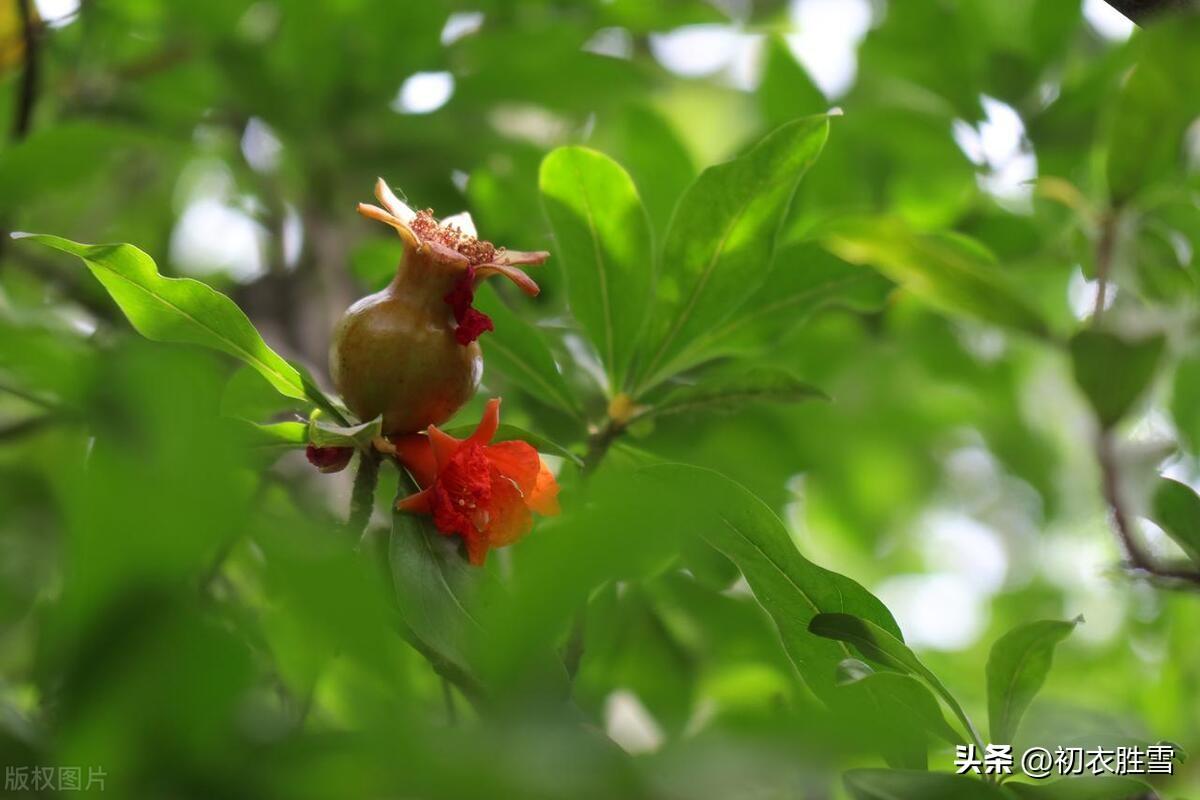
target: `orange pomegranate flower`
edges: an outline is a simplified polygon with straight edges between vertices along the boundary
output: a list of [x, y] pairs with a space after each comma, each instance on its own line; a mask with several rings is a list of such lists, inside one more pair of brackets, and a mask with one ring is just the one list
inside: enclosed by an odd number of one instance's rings
[[470, 562], [478, 566], [484, 563], [488, 550], [510, 544], [529, 531], [533, 524], [532, 511], [546, 516], [559, 513], [557, 498], [559, 488], [552, 473], [532, 446], [521, 441], [490, 442], [499, 428], [499, 398], [488, 401], [482, 420], [474, 433], [466, 439], [458, 439], [431, 425], [425, 434], [409, 434], [390, 438], [397, 459], [409, 470], [421, 488], [419, 492], [397, 501], [398, 511], [432, 515], [435, 526], [445, 535], [458, 535], [464, 540]]

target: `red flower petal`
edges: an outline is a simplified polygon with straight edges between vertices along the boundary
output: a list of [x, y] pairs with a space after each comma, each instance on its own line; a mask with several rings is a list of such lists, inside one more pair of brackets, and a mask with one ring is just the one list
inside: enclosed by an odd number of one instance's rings
[[554, 516], [559, 514], [561, 510], [558, 501], [559, 487], [553, 474], [545, 463], [539, 459], [540, 467], [533, 490], [526, 495], [526, 503], [531, 510], [544, 516]]
[[558, 513], [558, 484], [534, 447], [520, 440], [488, 444], [499, 428], [499, 397], [488, 402], [477, 429], [468, 439], [460, 440], [431, 425], [426, 434], [395, 437], [396, 457], [412, 472], [425, 490], [397, 502], [397, 510], [432, 515], [434, 524], [442, 534], [460, 536], [464, 541], [471, 564], [483, 564], [489, 549], [510, 544], [530, 530], [533, 522], [532, 512], [549, 515]]
[[479, 424], [476, 429], [468, 439], [468, 441], [483, 445], [490, 443], [499, 427], [499, 411], [501, 402], [501, 398], [492, 398], [487, 403]]
[[433, 498], [433, 494], [432, 489], [427, 489], [408, 496], [397, 501], [395, 505], [396, 510], [416, 514], [431, 514], [433, 510], [432, 502]]
[[438, 470], [429, 436], [421, 434], [410, 434], [388, 438], [390, 442], [395, 448], [395, 455], [398, 460], [412, 475], [420, 487], [427, 488], [436, 480]]
[[529, 531], [533, 523], [532, 515], [525, 503], [523, 495], [515, 483], [493, 470], [492, 477], [492, 496], [489, 505], [490, 519], [486, 530], [489, 547], [496, 548], [511, 544]]
[[439, 472], [437, 479], [433, 485], [431, 502], [435, 525], [444, 532], [455, 533], [468, 537], [482, 528], [479, 515], [489, 510], [492, 494], [492, 469], [480, 446], [469, 444], [459, 448]]
[[459, 439], [443, 432], [435, 426], [430, 426], [427, 430], [427, 439], [430, 444], [437, 471], [440, 475], [447, 467], [451, 460], [458, 451], [462, 443]]
[[524, 496], [533, 492], [541, 466], [541, 460], [536, 450], [524, 441], [508, 441], [487, 446], [484, 451], [487, 458], [499, 473], [513, 482]]
[[464, 537], [469, 562], [475, 566], [483, 566], [486, 560], [486, 556], [489, 548], [489, 543], [484, 532], [473, 531], [471, 534]]

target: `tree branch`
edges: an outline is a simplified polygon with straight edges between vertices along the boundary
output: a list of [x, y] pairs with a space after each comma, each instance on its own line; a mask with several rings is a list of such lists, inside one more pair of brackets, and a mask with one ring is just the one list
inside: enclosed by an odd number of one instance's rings
[[34, 0], [15, 0], [19, 10], [24, 52], [24, 64], [17, 105], [11, 131], [11, 141], [18, 142], [25, 138], [30, 128], [38, 91], [40, 73], [38, 55], [37, 21], [34, 15], [33, 4]]
[[1110, 431], [1101, 431], [1096, 442], [1097, 457], [1101, 472], [1103, 494], [1110, 511], [1113, 526], [1127, 556], [1127, 564], [1131, 570], [1162, 583], [1169, 588], [1179, 588], [1200, 591], [1200, 571], [1158, 564], [1145, 549], [1133, 529], [1128, 511], [1121, 494], [1119, 470]]
[[[1144, 547], [1133, 527], [1130, 514], [1122, 496], [1120, 470], [1111, 429], [1101, 426], [1095, 445], [1095, 452], [1101, 475], [1103, 496], [1110, 513], [1112, 525], [1127, 557], [1126, 563], [1131, 570], [1172, 588], [1185, 588], [1200, 591], [1200, 572], [1191, 569], [1159, 564]], [[1099, 326], [1105, 307], [1116, 246], [1119, 209], [1109, 208], [1103, 214], [1095, 246], [1096, 275], [1098, 286], [1095, 304], [1090, 322], [1093, 327]]]
[[1155, 15], [1163, 12], [1195, 10], [1199, 7], [1195, 0], [1106, 0], [1111, 6], [1133, 21], [1142, 24]]
[[[20, 19], [23, 48], [23, 71], [10, 132], [10, 141], [14, 144], [21, 142], [26, 136], [30, 129], [39, 86], [38, 25], [33, 5], [35, 0], [12, 0], [17, 6]], [[6, 214], [6, 219], [0, 220], [0, 261], [2, 261], [9, 242], [9, 221]]]

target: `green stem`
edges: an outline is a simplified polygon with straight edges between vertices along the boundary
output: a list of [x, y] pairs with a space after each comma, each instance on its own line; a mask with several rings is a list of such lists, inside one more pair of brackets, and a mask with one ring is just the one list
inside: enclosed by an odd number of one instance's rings
[[16, 439], [33, 434], [46, 427], [60, 420], [59, 416], [51, 414], [29, 418], [4, 426], [0, 427], [0, 441]]
[[[582, 480], [586, 481], [603, 460], [612, 445], [624, 431], [624, 426], [609, 419], [602, 428], [589, 438], [588, 446], [581, 469]], [[584, 649], [586, 600], [583, 608], [576, 609], [562, 658], [564, 666], [571, 681], [575, 678], [582, 660]]]
[[581, 474], [585, 478], [595, 470], [606, 455], [612, 444], [620, 437], [624, 430], [624, 426], [617, 423], [610, 419], [605, 423], [603, 427], [589, 438], [588, 447], [583, 459], [583, 464], [581, 468]]
[[368, 526], [374, 507], [375, 492], [378, 481], [381, 458], [379, 454], [372, 449], [360, 453], [352, 491], [350, 511], [347, 523], [347, 531], [355, 540], [361, 540]]
[[441, 676], [441, 682], [443, 693], [443, 698], [446, 712], [448, 726], [455, 727], [458, 723], [458, 719], [457, 710], [453, 695], [451, 683], [445, 676]]

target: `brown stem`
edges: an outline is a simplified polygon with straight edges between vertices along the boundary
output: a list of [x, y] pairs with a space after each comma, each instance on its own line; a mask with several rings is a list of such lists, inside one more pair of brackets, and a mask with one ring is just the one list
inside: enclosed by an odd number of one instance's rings
[[1147, 21], [1156, 14], [1173, 10], [1180, 11], [1197, 8], [1195, 0], [1106, 0], [1109, 4], [1131, 20], [1140, 24]]
[[[30, 129], [39, 86], [38, 28], [33, 6], [34, 0], [10, 0], [16, 3], [20, 19], [23, 44], [23, 69], [10, 134], [10, 140], [14, 145], [24, 140]], [[12, 221], [6, 217], [0, 221], [0, 261], [2, 261], [9, 244], [9, 226]]]
[[13, 0], [17, 5], [20, 17], [24, 52], [24, 64], [17, 105], [11, 132], [11, 140], [16, 143], [24, 139], [30, 128], [38, 91], [40, 73], [38, 55], [37, 22], [34, 15], [33, 6], [34, 0]]
[[[1101, 429], [1096, 441], [1096, 456], [1101, 472], [1103, 497], [1109, 509], [1113, 527], [1127, 557], [1127, 564], [1131, 570], [1164, 583], [1173, 588], [1185, 588], [1200, 590], [1200, 571], [1161, 565], [1146, 551], [1133, 528], [1130, 515], [1121, 493], [1120, 469], [1115, 451], [1113, 435], [1111, 429]], [[1118, 225], [1118, 209], [1109, 209], [1102, 215], [1095, 257], [1098, 288], [1091, 324], [1099, 325], [1104, 308], [1108, 284], [1110, 280]]]
[[1200, 571], [1158, 564], [1145, 549], [1133, 529], [1128, 511], [1121, 493], [1119, 469], [1110, 431], [1102, 431], [1097, 439], [1096, 450], [1101, 473], [1103, 494], [1110, 511], [1113, 527], [1126, 553], [1128, 566], [1135, 572], [1163, 582], [1170, 588], [1185, 588], [1191, 590], [1200, 590]]

